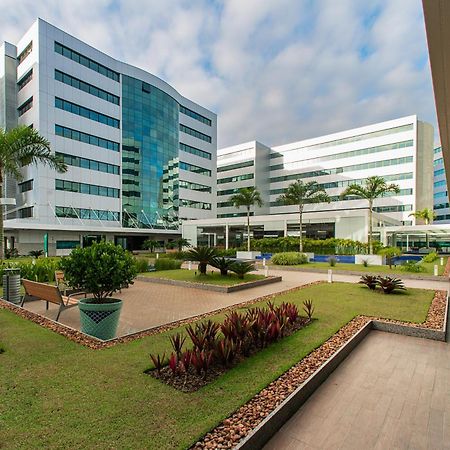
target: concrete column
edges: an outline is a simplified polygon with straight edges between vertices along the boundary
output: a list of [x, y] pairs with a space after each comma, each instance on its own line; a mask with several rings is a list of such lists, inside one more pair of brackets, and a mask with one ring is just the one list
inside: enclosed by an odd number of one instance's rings
[[225, 247], [227, 251], [229, 248], [229, 226], [227, 223], [225, 226]]
[[284, 237], [287, 237], [287, 220], [284, 220]]
[[409, 235], [407, 232], [406, 237], [406, 250], [408, 253], [409, 249]]

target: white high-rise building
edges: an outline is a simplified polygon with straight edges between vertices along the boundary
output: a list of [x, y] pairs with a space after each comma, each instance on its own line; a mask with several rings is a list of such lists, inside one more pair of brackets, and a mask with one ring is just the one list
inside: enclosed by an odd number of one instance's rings
[[450, 211], [446, 177], [441, 146], [434, 149], [434, 174], [433, 181], [434, 179], [433, 188], [434, 210], [436, 215], [434, 223], [441, 224], [450, 224]]
[[[205, 239], [203, 235], [216, 237], [216, 244], [230, 243], [236, 236], [236, 231], [246, 213], [245, 208], [236, 209], [229, 198], [242, 187], [255, 186], [261, 193], [264, 203], [262, 208], [252, 209], [253, 237], [259, 237], [298, 234], [298, 207], [280, 204], [278, 199], [291, 183], [300, 180], [304, 182], [315, 181], [326, 190], [331, 199], [330, 203], [309, 204], [305, 206], [303, 233], [308, 237], [315, 238], [338, 237], [366, 240], [368, 223], [368, 202], [363, 199], [351, 198], [341, 199], [341, 193], [352, 183], [364, 184], [369, 176], [380, 175], [389, 183], [399, 185], [400, 193], [391, 193], [374, 201], [374, 226], [405, 225], [414, 225], [416, 221], [411, 213], [417, 210], [433, 207], [433, 127], [413, 115], [367, 126], [270, 148], [255, 141], [218, 150], [217, 189], [217, 221], [211, 224], [209, 220], [183, 224], [183, 234], [196, 242], [211, 242], [210, 238]], [[237, 241], [242, 242], [242, 229], [238, 235]]]
[[0, 126], [9, 130], [18, 124], [33, 127], [49, 140], [52, 148], [68, 164], [68, 172], [61, 174], [40, 165], [24, 167], [22, 183], [7, 182], [6, 196], [16, 198], [16, 206], [7, 206], [6, 237], [8, 246], [18, 247], [21, 253], [42, 245], [44, 234], [48, 236], [50, 253], [63, 253], [78, 245], [103, 238], [116, 241], [130, 248], [140, 248], [143, 239], [151, 236], [163, 240], [177, 235], [182, 220], [215, 217], [217, 128], [217, 119], [215, 114], [181, 95], [167, 83], [146, 71], [117, 60], [38, 18], [16, 45], [4, 43], [0, 50]]

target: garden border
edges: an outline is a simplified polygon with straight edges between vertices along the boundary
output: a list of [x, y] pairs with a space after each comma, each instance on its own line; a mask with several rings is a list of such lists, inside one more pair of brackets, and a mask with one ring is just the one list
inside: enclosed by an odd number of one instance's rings
[[383, 331], [437, 340], [445, 340], [446, 326], [449, 309], [447, 291], [436, 291], [428, 312], [426, 321], [422, 324], [409, 323], [372, 317], [362, 316], [356, 317], [346, 324], [325, 342], [271, 383], [190, 448], [196, 449], [214, 448], [219, 442], [222, 448], [232, 448], [238, 450], [252, 450], [261, 448], [281, 427], [366, 336], [374, 328], [384, 326]]
[[239, 291], [282, 281], [282, 276], [269, 276], [265, 278], [253, 281], [246, 282], [230, 286], [225, 286], [210, 284], [190, 282], [188, 281], [174, 280], [166, 278], [162, 278], [141, 276], [137, 276], [136, 279], [140, 281], [186, 287], [225, 293], [229, 293]]

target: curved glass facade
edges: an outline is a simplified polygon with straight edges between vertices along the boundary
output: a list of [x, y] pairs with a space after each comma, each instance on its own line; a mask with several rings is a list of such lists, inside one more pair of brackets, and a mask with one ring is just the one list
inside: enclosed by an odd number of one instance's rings
[[137, 79], [122, 75], [122, 182], [123, 198], [122, 202], [123, 216], [123, 226], [128, 227], [138, 226], [143, 227], [166, 228], [178, 226], [178, 192], [173, 192], [173, 187], [177, 185], [178, 174], [177, 170], [171, 170], [169, 183], [168, 171], [169, 167], [173, 169], [174, 163], [178, 159], [179, 136], [179, 104], [171, 96], [159, 89]]

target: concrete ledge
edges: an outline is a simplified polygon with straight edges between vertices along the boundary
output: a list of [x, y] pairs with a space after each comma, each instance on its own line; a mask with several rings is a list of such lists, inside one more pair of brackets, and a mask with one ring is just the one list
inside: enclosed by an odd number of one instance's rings
[[193, 288], [217, 292], [228, 293], [239, 291], [251, 288], [274, 283], [283, 281], [281, 276], [271, 276], [258, 280], [243, 283], [232, 286], [223, 286], [211, 284], [206, 284], [160, 278], [152, 277], [138, 276], [136, 279], [140, 281], [178, 286]]
[[250, 450], [261, 449], [269, 440], [298, 410], [314, 392], [338, 366], [368, 334], [372, 328], [372, 324], [370, 320], [364, 327], [360, 330], [345, 344], [326, 362], [300, 386], [291, 394], [249, 434], [234, 447], [235, 449]]
[[426, 328], [416, 327], [394, 323], [387, 322], [378, 320], [373, 320], [372, 323], [373, 329], [375, 330], [393, 333], [402, 335], [415, 337], [428, 339], [440, 341], [445, 341], [446, 335], [445, 329], [441, 330]]

